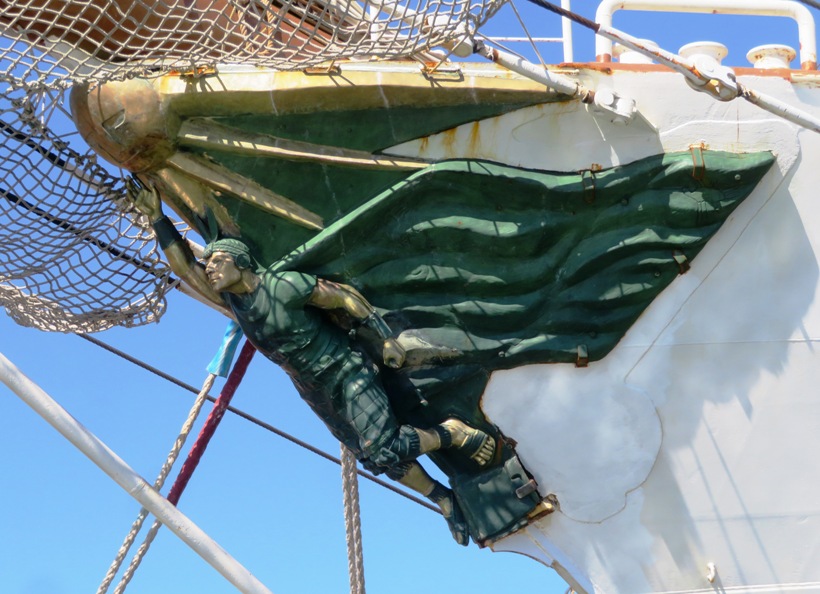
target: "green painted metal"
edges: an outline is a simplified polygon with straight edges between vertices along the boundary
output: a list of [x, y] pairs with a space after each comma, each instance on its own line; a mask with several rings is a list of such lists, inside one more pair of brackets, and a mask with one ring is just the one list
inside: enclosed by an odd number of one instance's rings
[[400, 143], [447, 130], [463, 124], [513, 111], [529, 105], [549, 101], [545, 94], [540, 101], [532, 100], [515, 103], [469, 103], [447, 106], [398, 107], [342, 111], [326, 111], [298, 114], [289, 114], [272, 117], [268, 114], [243, 116], [221, 119], [220, 122], [251, 132], [259, 132], [290, 139], [373, 152], [377, 152]]
[[444, 349], [457, 349], [458, 355], [446, 355], [447, 367], [478, 363], [493, 370], [535, 362], [576, 362], [579, 345], [585, 345], [591, 362], [605, 356], [655, 296], [679, 274], [681, 254], [691, 261], [737, 205], [749, 194], [773, 162], [771, 153], [737, 154], [706, 151], [703, 179], [694, 179], [691, 153], [662, 155], [595, 173], [595, 197], [589, 201], [584, 174], [556, 174], [472, 161], [445, 161], [410, 176], [327, 228], [283, 260], [280, 265], [353, 284], [381, 311], [396, 330], [405, 329]]
[[536, 491], [519, 496], [520, 492], [531, 479], [518, 458], [508, 451], [503, 454], [504, 462], [479, 473], [460, 473], [453, 476], [451, 483], [470, 530], [472, 539], [479, 544], [485, 543], [488, 539], [497, 539], [526, 525], [528, 513], [538, 504], [541, 498]]
[[[259, 132], [284, 138], [376, 153], [391, 146], [484, 118], [500, 115], [536, 103], [532, 100], [524, 103], [474, 104], [451, 106], [342, 111], [280, 115], [245, 115], [218, 119], [220, 124], [255, 133]], [[320, 215], [325, 222], [333, 222], [360, 206], [373, 196], [407, 177], [408, 171], [376, 171], [276, 159], [267, 157], [251, 158], [226, 152], [209, 150], [206, 154], [209, 158]], [[217, 198], [242, 230], [242, 235], [248, 239], [262, 262], [273, 262], [313, 237], [313, 233], [223, 194]], [[207, 241], [213, 240], [204, 221], [197, 229]]]

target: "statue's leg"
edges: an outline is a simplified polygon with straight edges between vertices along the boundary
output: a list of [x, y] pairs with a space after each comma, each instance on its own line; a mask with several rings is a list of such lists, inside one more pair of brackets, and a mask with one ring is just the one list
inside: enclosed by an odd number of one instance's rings
[[358, 435], [362, 452], [378, 466], [391, 466], [400, 462], [412, 460], [423, 454], [442, 449], [457, 448], [482, 467], [491, 461], [495, 452], [495, 441], [492, 436], [457, 419], [451, 418], [430, 429], [420, 429], [406, 425], [400, 425], [394, 415], [387, 396], [377, 375], [366, 365], [346, 379], [344, 384], [345, 414], [351, 426]]
[[452, 491], [433, 479], [417, 461], [402, 463], [388, 469], [386, 474], [391, 478], [426, 497], [439, 506], [442, 514], [447, 522], [453, 537], [457, 543], [465, 546], [469, 544], [469, 530], [462, 511], [456, 500]]
[[[495, 453], [495, 439], [490, 435], [479, 429], [472, 427], [457, 419], [451, 418], [433, 428], [439, 442], [437, 449], [455, 448], [460, 450], [467, 456], [474, 460], [478, 465], [483, 466], [492, 460]], [[422, 450], [425, 441], [422, 437]]]
[[400, 425], [394, 415], [387, 396], [377, 375], [366, 366], [352, 377], [348, 377], [344, 387], [345, 408], [344, 417], [358, 437], [361, 451], [374, 465], [381, 467], [391, 467], [403, 462], [413, 460], [423, 453], [420, 433], [408, 425]]

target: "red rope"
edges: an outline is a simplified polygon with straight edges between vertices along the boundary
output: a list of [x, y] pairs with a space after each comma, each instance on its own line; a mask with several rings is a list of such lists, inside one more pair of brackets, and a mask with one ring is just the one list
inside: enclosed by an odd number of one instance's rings
[[231, 400], [243, 377], [256, 350], [246, 339], [239, 356], [224, 385], [222, 391], [189, 453], [176, 479], [167, 496], [167, 500], [176, 506], [193, 473], [202, 457], [218, 425], [226, 412]]

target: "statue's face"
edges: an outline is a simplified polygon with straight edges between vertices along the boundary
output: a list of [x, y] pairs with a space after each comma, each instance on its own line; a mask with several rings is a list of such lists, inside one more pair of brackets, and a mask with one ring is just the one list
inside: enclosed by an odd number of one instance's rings
[[230, 292], [230, 288], [237, 284], [241, 280], [242, 276], [241, 270], [237, 267], [233, 257], [229, 253], [216, 251], [210, 256], [207, 262], [205, 270], [209, 282], [212, 288], [218, 292]]

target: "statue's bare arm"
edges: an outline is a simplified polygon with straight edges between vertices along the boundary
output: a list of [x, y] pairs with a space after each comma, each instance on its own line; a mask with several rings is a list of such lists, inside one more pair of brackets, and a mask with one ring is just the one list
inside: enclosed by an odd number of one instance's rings
[[133, 184], [129, 184], [129, 192], [136, 208], [146, 215], [159, 236], [161, 227], [165, 227], [166, 232], [175, 233], [176, 237], [170, 238], [179, 240], [169, 241], [162, 237], [158, 237], [161, 246], [172, 271], [201, 295], [210, 301], [221, 307], [225, 307], [225, 303], [221, 296], [211, 288], [203, 266], [196, 259], [187, 243], [179, 235], [167, 219], [163, 222], [164, 217], [158, 192], [154, 187], [138, 188]]
[[375, 331], [383, 341], [382, 350], [384, 362], [392, 368], [400, 368], [405, 362], [405, 351], [392, 335], [391, 330], [369, 302], [353, 287], [324, 279], [318, 279], [317, 284], [308, 302], [311, 305], [323, 309], [341, 309], [347, 312], [351, 317]]
[[308, 304], [324, 309], [343, 309], [355, 319], [359, 321], [363, 320], [375, 310], [356, 289], [350, 286], [319, 278]]

